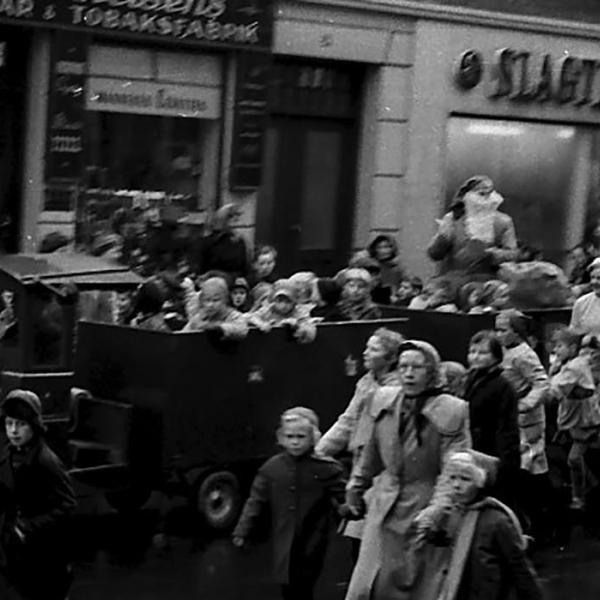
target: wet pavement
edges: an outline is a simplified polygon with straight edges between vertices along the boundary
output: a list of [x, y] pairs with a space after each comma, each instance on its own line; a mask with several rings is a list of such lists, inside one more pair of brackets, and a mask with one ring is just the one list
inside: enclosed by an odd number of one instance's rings
[[[268, 545], [263, 544], [243, 551], [233, 548], [227, 536], [207, 532], [181, 501], [172, 503], [161, 512], [167, 515], [165, 526], [169, 543], [166, 548], [158, 548], [153, 538], [161, 521], [159, 508], [160, 500], [151, 502], [142, 510], [126, 515], [115, 514], [99, 500], [77, 519], [74, 544], [77, 549], [74, 583], [70, 600], [183, 600], [199, 598], [203, 600], [274, 600], [279, 598], [278, 589], [270, 580], [270, 557]], [[535, 560], [548, 600], [597, 600], [600, 596], [600, 538], [575, 523], [568, 544], [562, 549], [556, 546], [535, 553]], [[345, 588], [350, 572], [349, 547], [346, 539], [336, 536], [332, 541], [325, 568], [317, 589], [315, 600], [343, 600]]]

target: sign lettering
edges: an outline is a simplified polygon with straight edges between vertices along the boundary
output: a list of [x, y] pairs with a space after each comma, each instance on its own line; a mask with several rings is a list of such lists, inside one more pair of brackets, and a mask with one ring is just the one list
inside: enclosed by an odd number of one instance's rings
[[459, 57], [459, 68], [455, 73], [455, 83], [464, 90], [470, 90], [484, 80], [487, 85], [487, 95], [491, 98], [506, 98], [515, 102], [536, 102], [540, 103], [553, 102], [562, 105], [588, 106], [593, 109], [600, 110], [600, 78], [596, 75], [600, 68], [600, 59], [585, 58], [569, 55], [556, 59], [549, 54], [537, 56], [526, 50], [509, 48], [501, 48], [495, 51], [491, 63], [484, 72], [483, 62], [479, 62], [477, 76], [472, 71], [470, 79], [466, 77], [466, 71], [460, 67], [465, 63], [464, 56], [480, 55], [476, 50], [468, 50]]
[[17, 21], [60, 28], [65, 27], [86, 30], [120, 32], [129, 36], [160, 37], [180, 42], [212, 46], [220, 45], [261, 49], [270, 49], [272, 38], [272, 0], [60, 0], [0, 0], [0, 21]]

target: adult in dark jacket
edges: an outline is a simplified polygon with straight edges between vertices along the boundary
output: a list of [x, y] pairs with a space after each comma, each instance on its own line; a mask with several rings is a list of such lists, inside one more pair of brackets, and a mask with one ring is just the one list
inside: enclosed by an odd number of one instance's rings
[[493, 331], [486, 330], [477, 333], [470, 339], [468, 358], [470, 368], [465, 385], [465, 400], [469, 403], [470, 425], [473, 449], [498, 458], [499, 462], [496, 486], [493, 494], [511, 505], [515, 505], [512, 487], [518, 475], [520, 463], [520, 448], [518, 418], [518, 401], [512, 386], [503, 376], [501, 365], [503, 354], [502, 346]]
[[232, 279], [239, 276], [245, 277], [248, 272], [248, 254], [246, 244], [243, 238], [233, 231], [232, 226], [233, 222], [239, 215], [239, 207], [234, 204], [226, 204], [217, 210], [213, 217], [211, 224], [211, 231], [208, 236], [201, 240], [196, 273], [201, 274], [211, 270], [218, 270], [224, 272]]
[[0, 575], [19, 596], [28, 600], [62, 600], [66, 597], [71, 582], [65, 535], [65, 526], [76, 505], [74, 493], [66, 471], [58, 458], [44, 441], [44, 427], [41, 420], [41, 404], [37, 395], [30, 391], [17, 389], [10, 392], [2, 406], [2, 416], [8, 441], [0, 456]]

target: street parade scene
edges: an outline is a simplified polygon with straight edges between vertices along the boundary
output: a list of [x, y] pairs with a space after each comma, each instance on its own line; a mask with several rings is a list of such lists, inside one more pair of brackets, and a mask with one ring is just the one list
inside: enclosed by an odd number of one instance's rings
[[0, 600], [590, 600], [600, 598], [600, 79], [600, 6], [586, 0], [67, 0], [0, 0]]

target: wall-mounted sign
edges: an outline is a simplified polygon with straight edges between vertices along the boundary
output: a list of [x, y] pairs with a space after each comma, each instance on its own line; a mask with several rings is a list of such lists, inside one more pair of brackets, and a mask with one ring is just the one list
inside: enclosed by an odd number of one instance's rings
[[52, 40], [51, 67], [49, 94], [46, 157], [46, 182], [58, 179], [77, 181], [81, 175], [83, 161], [84, 109], [84, 96], [85, 70], [87, 58], [87, 37], [74, 32], [59, 31], [54, 33]]
[[126, 36], [161, 38], [180, 42], [204, 45], [255, 48], [270, 48], [272, 41], [272, 0], [70, 0], [0, 0], [0, 21], [17, 22], [61, 28], [65, 27], [95, 33], [108, 32], [122, 34]]
[[253, 190], [258, 188], [261, 182], [262, 164], [262, 157], [267, 115], [267, 102], [269, 78], [271, 63], [269, 54], [248, 54], [237, 56], [236, 86], [233, 133], [230, 169], [230, 189], [235, 190]]
[[221, 111], [221, 94], [219, 89], [207, 87], [162, 84], [160, 83], [96, 77], [88, 79], [86, 93], [86, 106], [87, 110], [177, 117], [211, 119], [219, 119]]
[[548, 54], [535, 55], [531, 51], [506, 47], [495, 51], [491, 63], [485, 64], [479, 52], [475, 50], [468, 50], [461, 54], [458, 60], [454, 75], [455, 84], [466, 91], [472, 89], [481, 83], [486, 86], [486, 94], [491, 98], [505, 98], [517, 102], [555, 102], [559, 104], [572, 104], [578, 106], [588, 106], [593, 109], [600, 110], [600, 75], [596, 75], [600, 68], [600, 59], [579, 57], [567, 54], [558, 58]]

